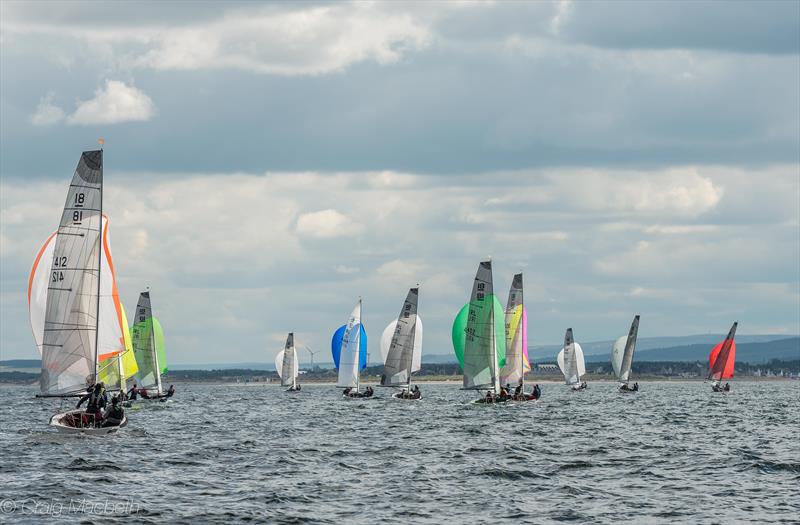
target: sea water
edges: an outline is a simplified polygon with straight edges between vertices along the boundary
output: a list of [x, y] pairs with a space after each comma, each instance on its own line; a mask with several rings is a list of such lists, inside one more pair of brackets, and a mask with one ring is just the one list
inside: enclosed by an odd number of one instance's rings
[[333, 386], [304, 385], [301, 393], [291, 394], [274, 385], [213, 386], [182, 384], [170, 403], [145, 403], [128, 410], [129, 426], [110, 438], [61, 435], [46, 424], [61, 402], [35, 398], [32, 387], [0, 387], [0, 522], [48, 522], [231, 523], [243, 521], [279, 523], [552, 523], [568, 521], [583, 523], [797, 523], [800, 515], [799, 382], [734, 382], [731, 394], [712, 393], [709, 384], [700, 382], [642, 382], [638, 394], [619, 394], [614, 383], [591, 383], [586, 391], [573, 392], [561, 384], [545, 384], [541, 401], [490, 406], [470, 404], [477, 394], [459, 390], [458, 385], [422, 385], [423, 401], [390, 400], [391, 390], [376, 389], [376, 399], [346, 401]]

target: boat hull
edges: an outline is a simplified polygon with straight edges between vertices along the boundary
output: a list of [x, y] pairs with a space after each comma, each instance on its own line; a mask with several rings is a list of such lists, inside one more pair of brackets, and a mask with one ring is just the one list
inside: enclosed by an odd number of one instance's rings
[[397, 392], [392, 395], [393, 400], [394, 399], [410, 401], [418, 401], [422, 399], [421, 393], [419, 397], [405, 397], [403, 396], [404, 392]]
[[116, 432], [121, 428], [126, 426], [128, 421], [127, 416], [123, 416], [122, 422], [118, 426], [100, 427], [89, 426], [85, 427], [78, 427], [70, 425], [67, 421], [77, 418], [79, 421], [85, 412], [84, 410], [73, 410], [54, 415], [50, 420], [49, 425], [55, 427], [59, 432], [71, 434], [102, 435], [110, 434]]

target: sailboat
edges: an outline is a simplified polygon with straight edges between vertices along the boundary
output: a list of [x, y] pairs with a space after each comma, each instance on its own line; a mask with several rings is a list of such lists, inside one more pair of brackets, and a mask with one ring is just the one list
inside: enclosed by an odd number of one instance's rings
[[360, 392], [360, 371], [367, 367], [367, 336], [361, 320], [362, 302], [360, 298], [350, 315], [347, 323], [338, 328], [332, 338], [332, 354], [334, 363], [338, 370], [338, 376], [337, 387], [344, 388], [343, 397], [350, 398], [356, 397], [360, 398], [372, 396], [372, 390], [369, 386], [364, 393]]
[[585, 381], [581, 382], [581, 376], [585, 374], [585, 366], [584, 355], [581, 347], [578, 343], [574, 341], [572, 328], [568, 328], [565, 335], [564, 347], [560, 351], [557, 356], [557, 363], [565, 378], [565, 383], [573, 388], [573, 390], [580, 390], [584, 389], [588, 386]]
[[620, 384], [618, 389], [623, 392], [634, 392], [638, 391], [638, 383], [634, 383], [633, 387], [629, 386], [633, 356], [637, 339], [640, 316], [636, 314], [630, 328], [628, 335], [619, 337], [615, 342], [612, 348], [611, 361], [614, 372]]
[[[58, 228], [46, 241], [35, 258], [28, 282], [29, 315], [34, 337], [42, 358], [39, 397], [80, 397], [96, 384], [104, 383], [109, 390], [125, 391], [127, 380], [137, 372], [125, 312], [120, 302], [109, 244], [108, 221], [102, 210], [103, 184], [103, 150], [82, 152], [72, 179]], [[113, 432], [127, 424], [127, 417], [115, 426], [100, 427], [93, 414], [76, 409], [54, 415], [49, 423], [60, 431], [99, 434]]]
[[515, 274], [510, 289], [505, 314], [505, 343], [506, 347], [505, 364], [500, 371], [500, 383], [510, 390], [511, 385], [518, 385], [518, 390], [514, 395], [515, 400], [533, 400], [538, 398], [535, 394], [525, 395], [524, 388], [524, 375], [531, 370], [527, 353], [527, 313], [524, 307], [523, 290], [523, 274]]
[[709, 368], [708, 379], [712, 381], [712, 390], [715, 392], [726, 392], [730, 391], [730, 386], [727, 382], [723, 387], [721, 383], [723, 379], [732, 379], [734, 375], [736, 345], [734, 340], [738, 322], [734, 322], [726, 338], [712, 349], [709, 355]]
[[[505, 341], [502, 324], [498, 328], [498, 321], [503, 322], [502, 308], [493, 292], [492, 266], [490, 261], [484, 261], [479, 264], [474, 281], [469, 304], [459, 314], [454, 322], [453, 337], [454, 349], [463, 368], [463, 389], [486, 392], [485, 396], [475, 402], [490, 403], [509, 400], [511, 396], [500, 397], [499, 368], [505, 364]], [[502, 344], [502, 360], [498, 351]], [[461, 334], [457, 333], [459, 327]]]
[[134, 354], [138, 363], [139, 371], [137, 375], [139, 388], [137, 390], [143, 399], [164, 399], [165, 395], [161, 376], [168, 371], [164, 341], [163, 329], [157, 318], [153, 316], [151, 299], [149, 290], [140, 293], [138, 301], [134, 325], [131, 328]]
[[417, 312], [418, 306], [418, 288], [410, 288], [398, 318], [389, 323], [383, 332], [380, 345], [384, 363], [384, 371], [381, 377], [380, 386], [389, 387], [402, 387], [403, 391], [393, 394], [392, 398], [403, 399], [421, 399], [421, 393], [418, 388], [412, 392], [411, 387], [411, 377], [413, 373], [421, 368], [421, 358], [423, 331], [421, 319]]
[[288, 386], [287, 392], [296, 392], [302, 390], [297, 380], [299, 373], [299, 362], [294, 344], [294, 337], [293, 333], [289, 333], [285, 344], [285, 348], [278, 353], [275, 359], [276, 370], [281, 380], [281, 386]]

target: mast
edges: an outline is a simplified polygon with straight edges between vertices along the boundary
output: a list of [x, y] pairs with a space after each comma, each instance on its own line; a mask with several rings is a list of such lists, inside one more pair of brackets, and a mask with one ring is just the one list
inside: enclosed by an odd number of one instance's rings
[[492, 294], [488, 296], [490, 305], [489, 304], [490, 312], [489, 318], [490, 324], [491, 352], [492, 353], [490, 362], [492, 378], [492, 387], [495, 395], [499, 395], [499, 373], [497, 359], [497, 338], [495, 322], [494, 300], [493, 289]]
[[[151, 337], [153, 352], [153, 357], [155, 365], [155, 372], [157, 383], [157, 393], [160, 395], [162, 392], [162, 388], [160, 366], [158, 359], [158, 352], [156, 346], [156, 337], [154, 328], [155, 326], [155, 320], [153, 315], [152, 306], [152, 300], [150, 306], [150, 315]], [[149, 287], [147, 287], [148, 299], [149, 297]]]
[[355, 367], [356, 369], [355, 373], [356, 383], [356, 393], [359, 393], [360, 387], [360, 343], [361, 345], [360, 336], [361, 328], [363, 319], [362, 318], [362, 299], [363, 298], [359, 297], [359, 309], [359, 323], [356, 335], [357, 339], [356, 352], [356, 357], [355, 359], [356, 363]]
[[[97, 287], [95, 326], [94, 364], [94, 383], [98, 382], [99, 376], [98, 364], [99, 350], [99, 330], [101, 279], [102, 274], [101, 269], [103, 254], [103, 183], [103, 150], [101, 141], [100, 158], [100, 182], [99, 231], [98, 242]], [[120, 360], [120, 368], [121, 366], [121, 358]]]
[[524, 296], [524, 291], [522, 285], [523, 284], [522, 277], [522, 272], [520, 272], [520, 283], [522, 292], [520, 320], [520, 329], [519, 336], [523, 344], [520, 353], [520, 369], [521, 373], [520, 382], [521, 387], [520, 392], [524, 400], [524, 391], [525, 361], [524, 356], [527, 349], [525, 345], [527, 341], [525, 337], [527, 330], [525, 315]]

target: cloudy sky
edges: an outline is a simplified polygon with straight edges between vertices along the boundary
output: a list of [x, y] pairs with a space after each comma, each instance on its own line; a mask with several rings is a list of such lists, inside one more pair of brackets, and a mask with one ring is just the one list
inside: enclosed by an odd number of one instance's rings
[[408, 287], [420, 283], [426, 354], [448, 354], [451, 319], [468, 298], [478, 261], [492, 256], [498, 293], [504, 297], [514, 272], [524, 271], [532, 343], [557, 343], [569, 325], [580, 342], [624, 335], [635, 312], [642, 314], [641, 336], [723, 333], [738, 318], [741, 333], [799, 333], [800, 322], [800, 2], [439, 2], [345, 3], [164, 2], [2, 2], [0, 6], [0, 203], [2, 207], [0, 242], [0, 352], [3, 358], [38, 358], [27, 320], [26, 283], [33, 256], [57, 222], [79, 153], [105, 137], [105, 199], [120, 290], [129, 311], [144, 287], [151, 286], [154, 307], [165, 328], [172, 363], [270, 361], [289, 330], [303, 344], [328, 352], [331, 332], [346, 320], [359, 295], [364, 297], [364, 319], [374, 353], [381, 329], [399, 312]]

